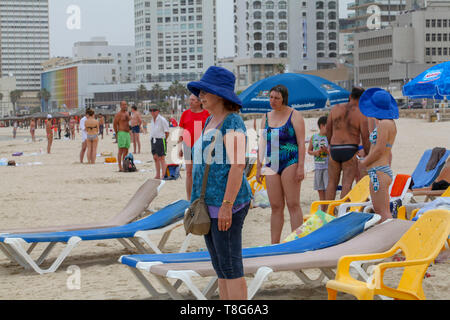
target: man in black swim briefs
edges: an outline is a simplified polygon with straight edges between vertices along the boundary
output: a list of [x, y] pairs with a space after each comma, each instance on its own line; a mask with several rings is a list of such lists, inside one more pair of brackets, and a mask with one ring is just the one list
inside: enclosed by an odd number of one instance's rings
[[353, 182], [357, 176], [358, 172], [358, 164], [356, 160], [359, 145], [362, 144], [367, 155], [370, 147], [368, 124], [368, 119], [359, 111], [359, 99], [365, 89], [355, 87], [352, 91], [348, 103], [337, 105], [332, 108], [328, 117], [327, 126], [327, 137], [330, 147], [330, 156], [328, 168], [328, 184], [326, 192], [326, 200], [335, 200], [337, 187], [340, 181], [342, 171], [342, 184], [341, 199], [351, 190]]

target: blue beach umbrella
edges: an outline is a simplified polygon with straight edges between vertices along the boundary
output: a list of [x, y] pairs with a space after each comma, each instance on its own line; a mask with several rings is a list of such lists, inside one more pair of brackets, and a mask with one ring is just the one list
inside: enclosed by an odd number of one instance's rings
[[407, 83], [403, 88], [403, 95], [414, 99], [427, 98], [439, 100], [443, 100], [446, 96], [450, 96], [450, 62], [443, 62], [445, 63], [438, 64], [428, 69]]
[[270, 105], [269, 96], [269, 90], [275, 86], [280, 84], [286, 86], [289, 91], [289, 100], [288, 105], [297, 110], [308, 110], [325, 108], [327, 101], [332, 105], [348, 102], [350, 92], [340, 87], [332, 82], [318, 76], [290, 73], [286, 73], [269, 77], [259, 81], [252, 85], [239, 95], [243, 104], [242, 113], [265, 113], [272, 110]]

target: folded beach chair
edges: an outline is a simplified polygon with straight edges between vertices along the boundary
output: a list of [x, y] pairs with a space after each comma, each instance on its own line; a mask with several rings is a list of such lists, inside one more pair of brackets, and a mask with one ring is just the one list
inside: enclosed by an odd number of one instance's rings
[[412, 189], [418, 189], [430, 186], [435, 180], [438, 176], [444, 165], [447, 159], [450, 155], [450, 150], [446, 150], [444, 154], [439, 160], [433, 170], [426, 171], [427, 165], [430, 159], [432, 154], [432, 149], [425, 151], [420, 160], [416, 168], [412, 174], [412, 178], [413, 184]]
[[[185, 211], [189, 205], [189, 201], [181, 200], [171, 204], [156, 212], [140, 220], [122, 226], [106, 228], [46, 233], [12, 234], [6, 234], [0, 235], [0, 249], [9, 259], [18, 263], [26, 269], [32, 269], [41, 274], [54, 272], [75, 247], [82, 241], [116, 239], [127, 249], [132, 249], [132, 246], [125, 240], [128, 239], [133, 246], [141, 253], [151, 252], [160, 253], [168, 239], [172, 230], [182, 225]], [[39, 267], [57, 243], [66, 243], [66, 246], [48, 269], [43, 269]], [[47, 247], [36, 260], [31, 257], [31, 253], [37, 243], [50, 243]], [[162, 235], [160, 243], [157, 245], [151, 241], [149, 235]], [[189, 242], [190, 235], [185, 238], [180, 251], [186, 251]], [[147, 250], [140, 241], [147, 245], [152, 250]], [[26, 245], [32, 244], [27, 250]]]
[[[344, 292], [353, 295], [359, 299], [372, 300], [374, 295], [379, 295], [388, 296], [397, 299], [407, 299], [409, 300], [426, 299], [422, 284], [427, 269], [440, 252], [442, 247], [447, 240], [450, 232], [450, 210], [430, 210], [425, 213], [400, 239], [391, 249], [382, 253], [346, 256], [340, 258], [338, 265], [336, 278], [327, 282], [328, 296], [330, 300], [335, 300], [337, 296], [337, 292]], [[391, 257], [400, 250], [405, 256], [405, 261], [380, 263], [374, 267], [372, 275], [365, 281], [360, 281], [353, 278], [349, 272], [349, 266], [352, 262], [385, 259]], [[402, 276], [396, 289], [389, 287], [384, 284], [383, 278], [386, 270], [392, 268], [403, 268]]]
[[149, 179], [143, 184], [142, 184], [127, 204], [118, 214], [106, 221], [102, 222], [85, 224], [43, 227], [31, 228], [19, 228], [3, 230], [0, 230], [0, 234], [11, 233], [34, 233], [53, 232], [92, 229], [106, 228], [124, 225], [131, 222], [145, 214], [150, 204], [158, 194], [165, 182], [158, 180]]
[[[411, 181], [411, 176], [403, 174], [396, 174], [394, 179], [389, 188], [390, 202], [398, 200], [403, 200], [409, 188]], [[369, 212], [373, 209], [373, 205], [371, 200], [364, 202], [350, 203], [340, 204], [338, 211], [338, 216], [344, 215], [349, 208], [351, 212], [356, 210], [353, 209], [358, 206], [363, 209], [364, 212]]]
[[[366, 175], [360, 181], [355, 184], [348, 194], [343, 197], [342, 199], [336, 200], [314, 201], [311, 205], [310, 213], [304, 216], [304, 222], [313, 214], [318, 210], [320, 205], [328, 205], [327, 213], [331, 215], [335, 216], [335, 209], [341, 205], [345, 203], [365, 203], [368, 199], [370, 195], [370, 177]], [[351, 206], [351, 211], [362, 211], [363, 207], [359, 206]]]
[[[371, 214], [351, 213], [345, 216], [332, 221], [321, 228], [302, 238], [285, 243], [260, 247], [244, 248], [242, 253], [244, 261], [245, 274], [251, 274], [258, 271], [267, 277], [270, 266], [276, 270], [277, 267], [270, 264], [259, 263], [267, 259], [273, 263], [281, 262], [290, 264], [290, 257], [297, 256], [294, 254], [305, 254], [326, 248], [330, 249], [356, 236], [379, 221], [381, 216]], [[212, 294], [217, 284], [217, 278], [213, 278], [210, 284], [203, 293], [192, 283], [192, 277], [199, 276], [216, 276], [210, 261], [209, 253], [205, 251], [187, 253], [154, 255], [131, 255], [123, 256], [118, 260], [123, 264], [127, 265], [153, 297], [160, 297], [159, 293], [144, 275], [143, 271], [149, 272], [157, 277], [159, 282], [174, 300], [182, 298], [176, 290], [183, 282], [198, 299], [204, 299]], [[253, 285], [249, 297], [253, 297], [260, 285]], [[302, 266], [289, 270], [294, 271], [302, 270]], [[172, 285], [166, 278], [177, 280]], [[248, 261], [252, 261], [251, 268], [247, 269]], [[299, 272], [300, 277], [307, 280], [303, 273]], [[326, 254], [321, 256], [321, 260], [327, 258]], [[262, 283], [261, 276], [259, 276], [257, 282]], [[306, 269], [309, 260], [304, 260]], [[331, 266], [336, 266], [337, 257], [334, 262]], [[313, 261], [309, 268], [315, 268]], [[404, 225], [412, 222], [402, 221]], [[253, 263], [254, 258], [258, 263]], [[164, 271], [166, 265], [168, 270]]]

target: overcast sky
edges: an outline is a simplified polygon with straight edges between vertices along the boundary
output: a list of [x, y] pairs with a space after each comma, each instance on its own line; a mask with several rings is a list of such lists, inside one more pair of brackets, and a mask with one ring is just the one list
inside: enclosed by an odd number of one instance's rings
[[[105, 36], [111, 45], [134, 45], [134, 0], [49, 0], [50, 14], [50, 51], [51, 56], [72, 56], [72, 45], [78, 41], [86, 41], [95, 36]], [[234, 52], [233, 17], [233, 0], [217, 0], [218, 44], [218, 56], [221, 57], [233, 56]], [[80, 28], [68, 28], [67, 23], [71, 15], [67, 10], [72, 5], [77, 5], [80, 9], [81, 24]], [[353, 0], [339, 0], [341, 10], [341, 17], [345, 12], [346, 3]]]

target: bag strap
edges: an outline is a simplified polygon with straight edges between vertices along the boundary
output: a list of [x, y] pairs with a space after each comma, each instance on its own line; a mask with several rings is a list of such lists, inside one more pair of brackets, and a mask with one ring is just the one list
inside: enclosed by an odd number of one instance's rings
[[[208, 177], [210, 168], [210, 164], [212, 156], [212, 153], [215, 146], [215, 142], [217, 134], [217, 131], [216, 133], [212, 138], [211, 143], [208, 154], [208, 158], [207, 161], [203, 178], [202, 188], [200, 198], [203, 199], [205, 198], [207, 182]], [[221, 129], [226, 118], [225, 118], [220, 125], [215, 129], [217, 130], [221, 130]]]

